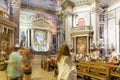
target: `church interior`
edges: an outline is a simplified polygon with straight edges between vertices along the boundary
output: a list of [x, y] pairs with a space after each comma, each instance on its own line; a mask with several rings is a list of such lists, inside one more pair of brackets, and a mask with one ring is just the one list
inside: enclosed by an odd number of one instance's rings
[[[68, 45], [70, 50], [72, 50], [72, 56], [74, 59], [74, 63], [76, 67], [77, 71], [77, 80], [120, 80], [120, 24], [120, 0], [0, 0], [0, 80], [9, 80], [8, 77], [6, 70], [3, 65], [6, 56], [9, 58], [10, 52], [11, 52], [9, 48], [10, 46], [17, 47], [24, 47], [28, 48], [31, 56], [31, 60], [32, 70], [31, 79], [28, 80], [58, 80], [57, 77], [58, 73], [55, 72], [57, 64], [56, 59], [57, 55], [62, 44], [66, 44]], [[49, 60], [54, 60], [54, 62], [53, 63]]]

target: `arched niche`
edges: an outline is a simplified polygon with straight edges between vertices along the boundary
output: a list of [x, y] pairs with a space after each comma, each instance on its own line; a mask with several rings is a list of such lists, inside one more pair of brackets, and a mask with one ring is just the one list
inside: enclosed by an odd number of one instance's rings
[[49, 51], [51, 44], [52, 46], [53, 41], [52, 38], [53, 40], [53, 35], [56, 34], [56, 27], [49, 23], [46, 19], [42, 18], [39, 18], [37, 19], [32, 22], [31, 35], [31, 45], [33, 49], [34, 50], [38, 52], [44, 52]]

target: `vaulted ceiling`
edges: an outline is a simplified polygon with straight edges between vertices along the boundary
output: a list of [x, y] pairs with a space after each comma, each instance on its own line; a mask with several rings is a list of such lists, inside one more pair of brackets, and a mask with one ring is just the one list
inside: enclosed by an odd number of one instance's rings
[[51, 10], [56, 11], [58, 6], [57, 0], [22, 0], [22, 3], [25, 4], [35, 6], [41, 7], [47, 9]]
[[7, 9], [7, 4], [6, 6], [5, 0], [0, 0], [0, 6], [5, 9]]
[[[21, 0], [22, 2], [22, 4], [30, 5], [40, 7], [48, 10], [57, 11], [59, 8], [59, 1], [64, 1], [62, 0]], [[101, 6], [105, 6], [109, 4], [113, 1], [116, 1], [114, 0], [97, 0], [100, 4]], [[4, 7], [6, 8], [7, 7], [3, 5], [6, 4], [7, 6], [7, 1], [12, 1], [10, 0], [1, 0], [0, 4]], [[79, 0], [71, 0], [74, 1], [81, 1]], [[82, 0], [82, 1], [83, 1], [84, 0]], [[3, 3], [3, 1], [4, 1], [4, 2]]]
[[[49, 9], [49, 10], [57, 11], [59, 9], [59, 3], [60, 1], [65, 1], [65, 0], [22, 0], [22, 2], [23, 4], [28, 4], [28, 5], [35, 5], [35, 6], [38, 6], [46, 9]], [[111, 1], [114, 1], [114, 0], [97, 0], [100, 3], [101, 6], [108, 6], [111, 3]], [[80, 0], [72, 0], [73, 2], [80, 1]], [[84, 1], [84, 0], [81, 0]], [[86, 1], [86, 0], [85, 0]], [[88, 0], [89, 1], [89, 0]]]
[[108, 6], [114, 1], [116, 0], [99, 0], [97, 1], [101, 4], [100, 5], [104, 7], [104, 6]]

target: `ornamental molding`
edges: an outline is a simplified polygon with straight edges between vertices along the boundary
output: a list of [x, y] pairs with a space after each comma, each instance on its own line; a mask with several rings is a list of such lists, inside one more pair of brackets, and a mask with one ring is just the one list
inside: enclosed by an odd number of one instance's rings
[[44, 29], [49, 30], [54, 33], [56, 33], [56, 27], [47, 21], [47, 20], [40, 17], [40, 18], [35, 19], [37, 20], [32, 21], [33, 28], [38, 27]]
[[73, 37], [83, 35], [91, 36], [91, 33], [92, 35], [94, 31], [93, 30], [91, 27], [92, 26], [81, 26], [79, 27], [73, 27], [71, 31], [71, 36]]
[[100, 2], [97, 0], [70, 0], [74, 5], [75, 6], [88, 5], [90, 5], [94, 3], [95, 2]]
[[71, 0], [69, 1], [73, 2], [74, 6], [79, 6], [88, 4], [89, 6], [91, 1], [92, 0]]
[[8, 28], [12, 28], [12, 29], [17, 27], [18, 26], [14, 23], [8, 20], [6, 20], [2, 18], [0, 18], [0, 24], [2, 24], [8, 26]]
[[73, 37], [77, 36], [75, 37], [80, 36], [85, 36], [83, 35], [89, 36], [95, 32], [91, 31], [80, 31], [78, 32], [72, 32], [71, 35]]
[[41, 11], [47, 13], [56, 14], [57, 11], [50, 10], [37, 6], [26, 4], [22, 3], [21, 6], [22, 8], [34, 10]]

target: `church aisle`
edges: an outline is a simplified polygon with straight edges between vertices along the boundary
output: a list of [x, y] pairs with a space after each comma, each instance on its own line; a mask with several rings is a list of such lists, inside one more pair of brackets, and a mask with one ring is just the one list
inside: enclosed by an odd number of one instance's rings
[[[48, 71], [41, 68], [41, 62], [40, 64], [41, 60], [41, 55], [34, 55], [32, 61], [32, 77], [31, 75], [32, 79], [30, 80], [57, 80], [57, 77], [54, 77], [54, 71]], [[42, 56], [42, 58], [43, 58], [43, 57]]]
[[32, 79], [30, 80], [57, 80], [56, 76], [55, 78], [54, 76], [54, 72], [53, 71], [49, 71], [49, 72], [40, 68], [40, 65], [36, 64], [38, 65], [34, 65], [32, 68], [32, 72], [33, 70], [31, 78], [32, 76]]

